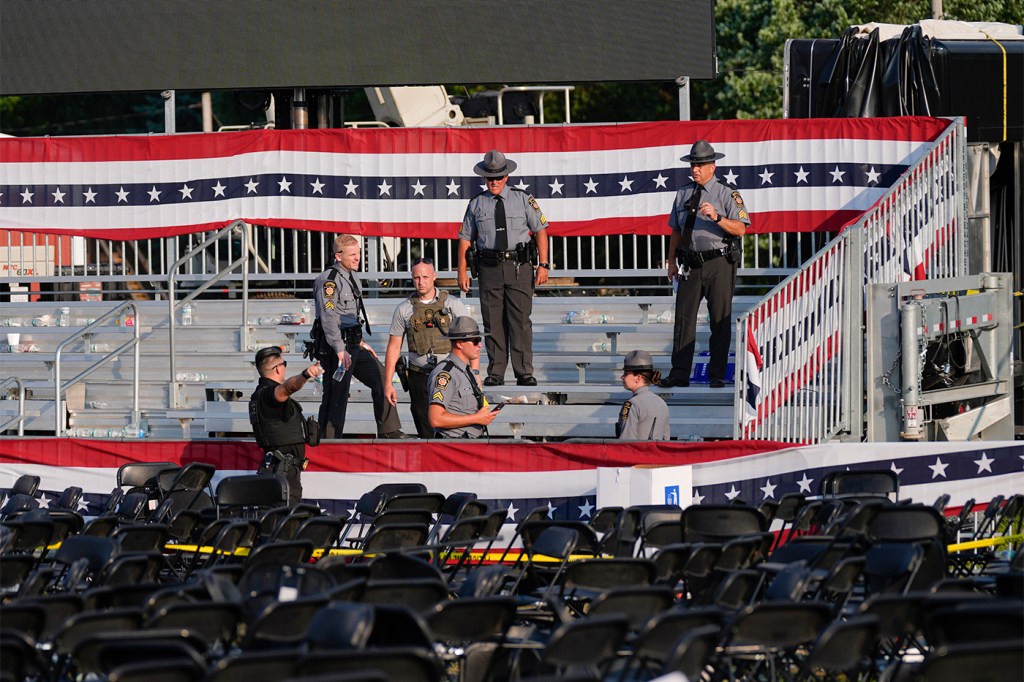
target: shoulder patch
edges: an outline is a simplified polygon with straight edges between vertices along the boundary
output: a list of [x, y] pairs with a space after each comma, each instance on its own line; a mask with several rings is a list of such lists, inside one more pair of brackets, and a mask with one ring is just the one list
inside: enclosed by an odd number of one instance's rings
[[325, 309], [332, 310], [335, 308], [334, 304], [331, 300], [327, 300], [325, 303]]
[[329, 279], [324, 281], [323, 286], [323, 294], [325, 299], [333, 299], [336, 293], [337, 288], [336, 283], [332, 280]]
[[743, 201], [738, 191], [732, 191], [732, 197], [738, 207], [743, 207]]
[[632, 405], [628, 399], [623, 405], [620, 412], [619, 419], [621, 421], [625, 421], [629, 415]]
[[748, 215], [746, 211], [741, 209], [739, 212], [738, 219], [743, 220], [749, 219]]
[[448, 372], [442, 371], [437, 376], [435, 380], [435, 388], [442, 390], [447, 387], [451, 380], [451, 376]]
[[432, 396], [432, 400], [434, 401], [443, 403], [444, 397], [442, 392], [440, 391], [436, 391]]

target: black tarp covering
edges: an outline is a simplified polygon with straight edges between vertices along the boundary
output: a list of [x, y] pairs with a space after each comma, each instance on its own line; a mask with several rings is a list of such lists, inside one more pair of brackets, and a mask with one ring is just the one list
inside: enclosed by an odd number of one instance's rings
[[[998, 44], [989, 40], [940, 40], [924, 36], [919, 25], [907, 26], [899, 37], [880, 41], [877, 29], [867, 37], [858, 37], [857, 28], [851, 28], [838, 40], [792, 40], [788, 44], [787, 118], [824, 117], [865, 117], [907, 115], [967, 116], [968, 141], [1024, 141], [1024, 40], [1004, 40]], [[1006, 70], [1005, 139], [1004, 134], [1004, 59]]]

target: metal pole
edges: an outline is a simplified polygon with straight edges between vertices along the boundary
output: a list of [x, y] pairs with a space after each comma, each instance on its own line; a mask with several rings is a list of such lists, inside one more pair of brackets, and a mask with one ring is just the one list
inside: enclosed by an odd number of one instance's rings
[[170, 134], [176, 133], [175, 111], [176, 103], [175, 90], [169, 89], [161, 92], [164, 102], [164, 111], [165, 133]]
[[213, 132], [212, 94], [208, 91], [206, 91], [201, 94], [202, 126], [203, 132]]
[[308, 108], [306, 100], [306, 93], [305, 88], [293, 88], [292, 111], [292, 125], [293, 129], [308, 129]]
[[691, 120], [690, 113], [690, 93], [689, 78], [684, 76], [676, 78], [676, 83], [679, 88], [679, 121], [687, 121]]
[[901, 355], [902, 421], [903, 427], [899, 436], [905, 440], [921, 440], [923, 436], [921, 428], [920, 397], [920, 359], [918, 351], [918, 332], [921, 324], [922, 310], [919, 302], [913, 300], [901, 305]]

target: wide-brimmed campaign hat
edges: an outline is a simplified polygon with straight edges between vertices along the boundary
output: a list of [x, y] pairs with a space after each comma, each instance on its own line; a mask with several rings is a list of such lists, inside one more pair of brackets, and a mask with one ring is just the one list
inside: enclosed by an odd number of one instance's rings
[[480, 338], [484, 336], [475, 320], [468, 316], [460, 316], [455, 318], [449, 326], [447, 335], [448, 339], [454, 341], [475, 338]]
[[486, 178], [501, 177], [509, 174], [517, 168], [517, 164], [513, 160], [507, 159], [503, 153], [497, 150], [491, 150], [485, 154], [483, 160], [475, 165], [474, 172], [478, 175]]
[[690, 153], [681, 157], [681, 160], [688, 163], [706, 163], [724, 158], [725, 154], [716, 152], [711, 144], [704, 140], [700, 140], [692, 145]]
[[281, 356], [282, 352], [281, 348], [277, 346], [272, 346], [258, 350], [255, 356], [256, 367], [259, 367], [262, 362], [268, 357], [273, 356]]
[[635, 371], [633, 372], [653, 370], [654, 368], [652, 356], [647, 351], [639, 350], [634, 350], [625, 355], [623, 365], [623, 371]]

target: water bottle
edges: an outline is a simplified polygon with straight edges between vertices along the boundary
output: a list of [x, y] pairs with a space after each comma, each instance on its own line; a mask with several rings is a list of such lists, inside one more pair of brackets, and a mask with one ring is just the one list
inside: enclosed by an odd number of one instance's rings
[[667, 310], [663, 312], [658, 314], [655, 319], [655, 322], [661, 324], [672, 324], [674, 320], [674, 311], [670, 310]]
[[105, 409], [109, 407], [108, 403], [104, 401], [89, 401], [89, 407], [95, 409]]
[[578, 315], [577, 311], [569, 311], [563, 318], [563, 322], [569, 324], [574, 324], [575, 320]]
[[295, 324], [294, 319], [292, 315], [287, 313], [282, 315], [280, 322], [283, 325], [290, 325]]
[[609, 342], [597, 342], [592, 345], [591, 350], [594, 352], [606, 352], [610, 351], [610, 346]]
[[69, 326], [70, 322], [70, 307], [62, 307], [60, 309], [58, 321], [58, 326], [65, 327]]
[[47, 315], [36, 316], [32, 321], [32, 325], [38, 327], [46, 327], [51, 325], [51, 316]]
[[193, 372], [180, 372], [176, 374], [176, 380], [180, 382], [201, 382], [206, 381], [207, 377], [205, 373]]
[[140, 439], [146, 437], [145, 429], [141, 426], [133, 422], [126, 426], [117, 433], [119, 437], [134, 439]]
[[338, 369], [337, 369], [332, 376], [333, 380], [338, 382], [342, 381], [348, 369], [339, 365]]
[[109, 344], [101, 343], [94, 343], [89, 345], [90, 352], [97, 353], [107, 353], [111, 351], [111, 347]]
[[301, 310], [301, 316], [300, 323], [305, 324], [311, 320], [311, 305], [309, 300], [304, 300]]
[[596, 319], [597, 322], [601, 324], [607, 324], [613, 322], [614, 319], [612, 315], [600, 314]]
[[194, 309], [191, 303], [186, 303], [181, 309], [181, 326], [191, 326], [193, 323], [193, 319]]

